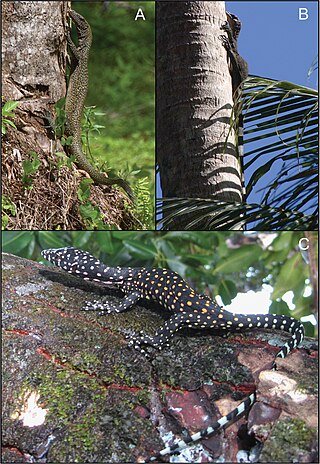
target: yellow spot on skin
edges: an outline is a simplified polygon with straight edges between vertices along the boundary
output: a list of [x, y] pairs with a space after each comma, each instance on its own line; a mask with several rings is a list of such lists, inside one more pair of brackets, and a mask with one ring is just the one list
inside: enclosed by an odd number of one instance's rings
[[206, 308], [202, 308], [201, 311], [203, 314], [207, 313], [208, 311]]
[[205, 306], [210, 306], [210, 302], [208, 301], [206, 301], [205, 304]]
[[234, 321], [238, 321], [239, 320], [238, 317], [234, 317]]
[[179, 297], [183, 294], [180, 292], [178, 292], [177, 295]]
[[220, 318], [223, 318], [225, 316], [222, 314], [218, 314], [219, 319]]
[[164, 287], [163, 290], [166, 290], [164, 291], [168, 290], [168, 287]]
[[190, 301], [188, 301], [187, 304], [188, 306], [192, 306], [192, 302]]

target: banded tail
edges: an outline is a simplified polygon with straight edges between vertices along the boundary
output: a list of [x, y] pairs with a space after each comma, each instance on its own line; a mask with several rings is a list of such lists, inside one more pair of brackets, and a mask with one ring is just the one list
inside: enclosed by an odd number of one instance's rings
[[254, 392], [247, 397], [240, 405], [225, 416], [224, 416], [217, 421], [211, 426], [196, 433], [192, 435], [187, 439], [181, 440], [173, 446], [166, 447], [157, 454], [148, 458], [144, 461], [145, 463], [152, 462], [156, 461], [165, 455], [180, 451], [188, 447], [192, 443], [196, 442], [201, 439], [207, 436], [210, 436], [218, 432], [220, 429], [228, 427], [233, 421], [237, 419], [249, 410], [252, 405], [256, 399], [256, 393]]
[[232, 314], [232, 317], [238, 317], [238, 330], [244, 329], [245, 330], [252, 328], [253, 329], [257, 328], [262, 329], [273, 329], [290, 333], [291, 337], [281, 348], [276, 355], [276, 358], [284, 358], [304, 340], [304, 328], [301, 322], [292, 317], [270, 314], [252, 314], [244, 315], [236, 314]]

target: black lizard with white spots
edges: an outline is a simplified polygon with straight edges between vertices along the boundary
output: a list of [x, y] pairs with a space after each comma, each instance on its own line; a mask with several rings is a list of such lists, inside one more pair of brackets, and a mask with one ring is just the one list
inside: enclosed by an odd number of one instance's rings
[[[273, 315], [249, 315], [233, 314], [221, 307], [213, 300], [207, 296], [198, 294], [175, 272], [165, 269], [158, 269], [109, 267], [87, 252], [70, 247], [64, 248], [43, 250], [41, 254], [47, 260], [69, 273], [87, 280], [118, 288], [126, 294], [120, 305], [115, 306], [97, 301], [87, 304], [83, 310], [101, 310], [106, 313], [114, 313], [121, 312], [131, 307], [141, 298], [157, 301], [161, 305], [173, 314], [153, 336], [143, 335], [132, 337], [128, 344], [143, 352], [143, 346], [150, 346], [160, 349], [170, 340], [174, 333], [185, 327], [196, 329], [213, 329], [213, 331], [230, 333], [255, 328], [274, 329], [289, 332], [291, 337], [278, 352], [276, 357], [285, 358], [289, 352], [300, 344], [304, 337], [304, 329], [302, 324], [292, 317]], [[188, 441], [181, 441], [176, 445], [164, 449], [156, 456], [149, 458], [146, 462], [155, 460], [160, 457], [186, 447], [188, 443], [196, 441], [207, 435], [211, 435], [247, 410], [256, 399], [253, 392], [249, 397], [230, 413], [222, 418], [214, 425], [190, 437]]]

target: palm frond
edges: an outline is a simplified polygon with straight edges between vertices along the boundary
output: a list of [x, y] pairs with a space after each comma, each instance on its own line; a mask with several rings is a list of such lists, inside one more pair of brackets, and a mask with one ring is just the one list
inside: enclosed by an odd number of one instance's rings
[[254, 230], [303, 230], [316, 228], [316, 216], [310, 215], [305, 215], [297, 211], [287, 210], [280, 208], [270, 207], [266, 205], [228, 202], [223, 202], [211, 199], [193, 198], [174, 198], [170, 199], [162, 199], [158, 200], [156, 208], [158, 229], [165, 230], [172, 230], [175, 226], [175, 222], [178, 216], [182, 220], [185, 215], [189, 222], [185, 225], [184, 230], [235, 230], [243, 229], [245, 224], [249, 230], [251, 224], [255, 224]]
[[301, 86], [285, 81], [278, 81], [257, 77], [249, 77], [244, 84], [243, 99], [243, 110], [245, 117], [245, 176], [250, 167], [253, 171], [247, 184], [247, 192], [250, 201], [250, 194], [256, 188], [256, 193], [262, 192], [261, 204], [282, 209], [290, 209], [310, 214], [310, 211], [316, 211], [318, 206], [318, 198], [317, 194], [318, 184], [317, 170], [318, 156], [318, 92], [313, 89]]

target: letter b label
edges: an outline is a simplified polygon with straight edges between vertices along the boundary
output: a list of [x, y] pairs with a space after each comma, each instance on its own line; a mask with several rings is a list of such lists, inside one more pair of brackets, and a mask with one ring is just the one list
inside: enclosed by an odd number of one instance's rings
[[308, 15], [308, 9], [306, 8], [299, 8], [299, 20], [307, 20], [309, 16]]

